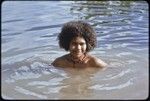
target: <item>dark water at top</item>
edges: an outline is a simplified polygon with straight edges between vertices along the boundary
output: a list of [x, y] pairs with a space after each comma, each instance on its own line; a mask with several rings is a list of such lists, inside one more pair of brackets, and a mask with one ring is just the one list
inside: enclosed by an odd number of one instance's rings
[[[1, 51], [2, 55], [1, 57], [2, 63], [1, 71], [2, 75], [2, 97], [6, 99], [77, 99], [145, 99], [148, 95], [148, 30], [149, 24], [148, 7], [148, 3], [144, 1], [6, 1], [2, 3], [2, 20], [1, 43], [2, 47]], [[104, 71], [90, 69], [88, 70], [75, 70], [70, 69], [66, 70], [58, 69], [48, 65], [56, 58], [67, 53], [58, 47], [58, 43], [57, 36], [63, 24], [72, 20], [84, 20], [91, 24], [96, 31], [97, 35], [97, 47], [90, 53], [109, 63], [109, 68]]]

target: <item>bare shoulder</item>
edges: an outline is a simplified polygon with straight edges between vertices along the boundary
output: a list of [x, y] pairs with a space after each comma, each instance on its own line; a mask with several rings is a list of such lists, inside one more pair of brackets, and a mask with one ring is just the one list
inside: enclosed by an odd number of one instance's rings
[[59, 57], [54, 60], [51, 64], [54, 66], [58, 67], [62, 65], [63, 64], [64, 64], [65, 59], [66, 55]]
[[89, 61], [90, 65], [94, 67], [98, 67], [105, 68], [107, 65], [107, 63], [106, 63], [100, 59], [94, 56], [89, 55]]

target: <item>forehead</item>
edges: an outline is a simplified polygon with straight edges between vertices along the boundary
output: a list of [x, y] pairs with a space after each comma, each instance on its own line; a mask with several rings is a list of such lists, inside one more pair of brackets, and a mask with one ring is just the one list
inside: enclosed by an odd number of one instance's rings
[[85, 39], [82, 37], [77, 37], [73, 38], [74, 39], [70, 42], [82, 43], [85, 43]]

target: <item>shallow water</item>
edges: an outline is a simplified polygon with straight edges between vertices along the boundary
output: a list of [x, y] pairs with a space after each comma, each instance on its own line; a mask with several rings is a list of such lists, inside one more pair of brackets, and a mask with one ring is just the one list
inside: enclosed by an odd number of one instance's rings
[[[143, 1], [78, 1], [54, 1], [48, 2], [36, 1], [5, 1], [2, 5], [2, 51], [1, 49], [2, 56], [1, 79], [2, 83], [1, 90], [2, 97], [5, 99], [145, 99], [148, 97], [149, 89], [148, 77], [149, 73], [148, 54], [148, 25], [149, 27], [148, 18], [148, 3]], [[107, 69], [103, 71], [97, 68], [64, 68], [66, 69], [56, 68], [50, 65], [55, 58], [68, 53], [58, 47], [58, 43], [57, 36], [61, 28], [64, 23], [71, 20], [84, 20], [90, 23], [96, 31], [97, 35], [97, 47], [92, 51], [90, 53], [102, 59], [109, 65]]]

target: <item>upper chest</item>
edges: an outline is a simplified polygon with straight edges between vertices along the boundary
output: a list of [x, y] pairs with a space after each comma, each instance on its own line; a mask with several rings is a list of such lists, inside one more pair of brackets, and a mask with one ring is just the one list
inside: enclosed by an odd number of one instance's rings
[[63, 61], [61, 63], [62, 67], [67, 67], [80, 68], [85, 68], [90, 66], [88, 59], [84, 61], [82, 62], [84, 63], [76, 63], [66, 60], [68, 59], [63, 59]]

